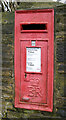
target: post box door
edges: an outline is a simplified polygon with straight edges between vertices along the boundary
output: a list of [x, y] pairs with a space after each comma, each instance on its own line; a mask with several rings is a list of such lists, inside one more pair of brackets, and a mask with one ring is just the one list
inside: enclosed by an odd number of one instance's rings
[[20, 74], [21, 72], [21, 81], [20, 90], [21, 88], [20, 92], [21, 90], [20, 97], [20, 101], [23, 102], [40, 103], [44, 104], [42, 103], [47, 103], [47, 87], [46, 89], [47, 85], [47, 41], [40, 40], [36, 40], [35, 42], [35, 46], [31, 46], [31, 44], [33, 40], [32, 41], [30, 40], [20, 40], [20, 50], [21, 64], [20, 62], [21, 69]]
[[15, 14], [15, 107], [22, 108], [30, 109], [35, 110], [39, 110], [52, 112], [53, 106], [53, 63], [54, 49], [53, 45], [54, 35], [54, 10], [52, 9], [43, 9], [39, 10], [39, 9], [37, 10], [26, 10], [16, 11]]

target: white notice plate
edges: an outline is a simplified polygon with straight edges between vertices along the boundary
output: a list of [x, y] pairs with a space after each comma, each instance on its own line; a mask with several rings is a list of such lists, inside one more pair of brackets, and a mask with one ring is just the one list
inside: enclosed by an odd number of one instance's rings
[[26, 50], [26, 72], [41, 72], [41, 48], [37, 47], [30, 47], [32, 48], [27, 47]]

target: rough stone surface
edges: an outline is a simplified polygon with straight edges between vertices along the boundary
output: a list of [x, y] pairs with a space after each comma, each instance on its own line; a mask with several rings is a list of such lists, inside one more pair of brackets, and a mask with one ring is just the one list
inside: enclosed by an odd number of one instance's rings
[[21, 119], [28, 120], [36, 120], [34, 119], [43, 120], [60, 120], [65, 119], [64, 114], [66, 114], [65, 110], [66, 108], [64, 104], [64, 100], [66, 99], [64, 92], [64, 80], [66, 77], [66, 72], [64, 68], [66, 65], [65, 49], [64, 49], [66, 45], [65, 36], [66, 35], [65, 30], [65, 19], [66, 15], [65, 11], [66, 5], [63, 5], [57, 6], [58, 3], [54, 3], [56, 2], [52, 3], [24, 3], [20, 4], [17, 9], [34, 8], [46, 8], [50, 7], [55, 8], [55, 31], [54, 52], [55, 50], [54, 59], [54, 93], [54, 100], [53, 102], [54, 108], [52, 113], [41, 111], [28, 110], [24, 109], [15, 108], [14, 105], [14, 90], [15, 86], [14, 81], [14, 12], [9, 13], [9, 12], [2, 13], [2, 119], [5, 120], [23, 120]]

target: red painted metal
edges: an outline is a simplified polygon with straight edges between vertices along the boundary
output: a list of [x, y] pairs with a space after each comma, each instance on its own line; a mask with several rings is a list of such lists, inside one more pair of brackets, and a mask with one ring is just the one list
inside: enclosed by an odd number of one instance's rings
[[[15, 62], [14, 60], [15, 64], [15, 107], [22, 108], [30, 109], [35, 110], [39, 110], [52, 112], [53, 106], [53, 66], [54, 60], [53, 62], [54, 56], [54, 10], [52, 9], [40, 9], [38, 10], [27, 10], [15, 11]], [[26, 60], [27, 56], [26, 51], [27, 48], [40, 48], [41, 50], [41, 71], [39, 72], [37, 72], [31, 71], [32, 72], [26, 71]], [[33, 30], [31, 30], [26, 27], [29, 26], [31, 26], [31, 23], [33, 27], [33, 23], [34, 25], [34, 26]], [[31, 41], [35, 41], [35, 46], [33, 46], [31, 45]], [[45, 24], [46, 28], [41, 28], [41, 24], [44, 24]], [[37, 30], [35, 27], [35, 24], [38, 24], [36, 26], [40, 26], [39, 27]], [[21, 25], [28, 25], [23, 27], [27, 28], [21, 28], [24, 26]], [[37, 61], [38, 63], [38, 60]]]

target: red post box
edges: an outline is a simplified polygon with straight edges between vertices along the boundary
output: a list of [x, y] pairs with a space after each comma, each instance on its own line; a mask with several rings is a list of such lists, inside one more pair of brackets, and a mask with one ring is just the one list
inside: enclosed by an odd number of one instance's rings
[[52, 112], [53, 106], [53, 66], [54, 60], [53, 62], [54, 52], [54, 10], [52, 9], [39, 9], [35, 10], [20, 10], [15, 11], [15, 107], [36, 110], [48, 111]]

